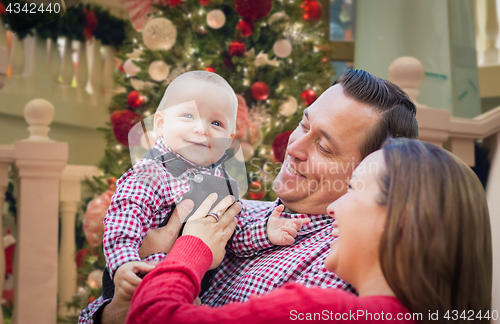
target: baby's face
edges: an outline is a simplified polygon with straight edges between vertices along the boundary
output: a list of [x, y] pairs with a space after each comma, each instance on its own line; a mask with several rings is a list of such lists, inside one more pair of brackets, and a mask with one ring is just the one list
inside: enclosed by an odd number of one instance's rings
[[172, 96], [168, 99], [167, 106], [155, 116], [155, 128], [160, 131], [167, 145], [174, 151], [180, 154], [187, 159], [201, 166], [207, 166], [218, 161], [229, 147], [235, 130], [237, 103], [225, 88], [219, 85], [197, 79], [185, 80], [174, 89]]

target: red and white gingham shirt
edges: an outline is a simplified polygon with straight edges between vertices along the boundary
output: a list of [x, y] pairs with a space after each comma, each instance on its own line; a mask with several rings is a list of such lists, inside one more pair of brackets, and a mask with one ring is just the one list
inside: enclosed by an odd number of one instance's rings
[[[210, 169], [199, 166], [176, 154], [178, 158], [186, 162], [190, 167], [178, 177], [173, 176], [161, 163], [152, 159], [144, 158], [139, 161], [122, 176], [117, 182], [117, 189], [113, 197], [104, 220], [105, 229], [103, 240], [103, 247], [107, 265], [112, 277], [118, 268], [129, 261], [141, 261], [138, 251], [149, 229], [158, 228], [170, 212], [174, 203], [179, 203], [184, 195], [190, 190], [189, 178], [195, 173], [210, 174]], [[155, 147], [163, 154], [172, 152], [165, 143], [162, 137], [156, 141]], [[144, 261], [161, 261], [167, 255], [163, 253], [156, 253], [145, 258]], [[218, 166], [215, 171], [215, 176], [223, 176]]]
[[[313, 215], [282, 213], [281, 217], [292, 218], [301, 218], [310, 217], [312, 221], [300, 230], [294, 244], [289, 246], [275, 246], [270, 243], [266, 234], [266, 225], [268, 217], [278, 202], [244, 201], [241, 214], [238, 220], [238, 235], [234, 236], [228, 244], [228, 251], [217, 272], [210, 287], [201, 298], [203, 303], [212, 306], [221, 306], [230, 302], [244, 302], [253, 294], [264, 294], [289, 282], [299, 282], [306, 286], [318, 286], [324, 288], [338, 288], [355, 294], [354, 288], [340, 279], [333, 273], [326, 270], [323, 263], [330, 250], [330, 244], [333, 239], [331, 234], [333, 219], [327, 215]], [[93, 323], [93, 315], [108, 301], [100, 297], [80, 313], [79, 323]]]

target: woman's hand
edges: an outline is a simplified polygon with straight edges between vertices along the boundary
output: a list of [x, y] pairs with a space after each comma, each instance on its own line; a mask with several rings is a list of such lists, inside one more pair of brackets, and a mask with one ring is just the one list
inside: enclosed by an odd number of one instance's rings
[[[241, 204], [238, 202], [234, 203], [234, 197], [229, 195], [222, 200], [212, 211], [221, 211], [221, 215], [218, 221], [212, 216], [207, 216], [213, 203], [217, 200], [217, 194], [214, 193], [209, 195], [197, 210], [190, 218], [187, 222], [183, 231], [183, 235], [192, 235], [201, 239], [212, 251], [213, 259], [210, 269], [215, 269], [222, 261], [225, 255], [225, 247], [229, 239], [233, 233], [237, 223], [235, 216], [241, 211]], [[231, 207], [227, 209], [230, 205]]]
[[183, 223], [186, 217], [194, 207], [194, 201], [187, 199], [179, 203], [176, 207], [166, 226], [155, 229], [150, 229], [146, 235], [139, 250], [139, 257], [142, 259], [152, 254], [162, 252], [169, 253], [174, 243], [178, 236]]

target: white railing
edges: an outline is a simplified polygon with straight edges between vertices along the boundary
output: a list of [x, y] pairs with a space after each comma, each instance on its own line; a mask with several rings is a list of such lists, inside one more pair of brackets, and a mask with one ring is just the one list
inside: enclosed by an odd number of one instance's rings
[[60, 123], [92, 128], [101, 127], [109, 118], [106, 108], [115, 90], [113, 75], [115, 68], [114, 48], [107, 46], [102, 46], [100, 41], [93, 38], [86, 42], [74, 41], [67, 38], [55, 41], [48, 39], [46, 40], [36, 36], [28, 36], [20, 40], [18, 35], [5, 30], [0, 25], [0, 57], [5, 56], [6, 51], [1, 39], [10, 39], [11, 46], [7, 52], [10, 74], [6, 77], [2, 89], [2, 72], [7, 69], [5, 59], [0, 64], [0, 113], [22, 116], [21, 112], [4, 103], [22, 107], [26, 104], [25, 97], [41, 97], [45, 98], [57, 106], [70, 108], [61, 110], [55, 118], [56, 122]]
[[[403, 88], [417, 105], [417, 119], [419, 126], [419, 139], [442, 146], [446, 143], [446, 147], [470, 166], [474, 166], [475, 161], [474, 142], [480, 140], [489, 148], [491, 164], [486, 193], [491, 219], [493, 246], [493, 275], [493, 310], [500, 310], [500, 202], [498, 198], [500, 194], [500, 106], [473, 119], [452, 117], [449, 110], [430, 108], [417, 102], [417, 97], [419, 93], [419, 89], [424, 77], [424, 66], [414, 57], [402, 57], [394, 61], [389, 68], [389, 79]], [[500, 323], [498, 319], [492, 323]]]
[[[75, 233], [75, 218], [78, 204], [81, 200], [80, 192], [81, 182], [85, 177], [90, 177], [99, 173], [97, 167], [67, 165], [68, 151], [67, 143], [56, 142], [48, 139], [49, 126], [54, 118], [54, 109], [51, 103], [42, 99], [36, 99], [29, 102], [24, 109], [24, 116], [29, 126], [30, 135], [28, 139], [16, 142], [12, 145], [0, 145], [0, 210], [1, 210], [8, 181], [8, 168], [15, 170], [16, 198], [18, 205], [16, 236], [17, 240], [14, 265], [14, 314], [11, 323], [57, 323], [57, 315], [62, 316], [72, 315], [64, 305], [76, 294]], [[0, 239], [0, 287], [2, 287], [5, 270], [2, 242]], [[59, 213], [61, 217], [61, 240], [59, 241]], [[0, 322], [3, 322], [3, 316], [0, 312]]]

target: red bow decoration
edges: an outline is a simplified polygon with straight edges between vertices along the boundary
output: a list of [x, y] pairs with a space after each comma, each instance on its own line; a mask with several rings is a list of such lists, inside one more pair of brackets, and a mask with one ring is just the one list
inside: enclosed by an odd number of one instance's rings
[[134, 29], [138, 30], [142, 29], [148, 17], [147, 16], [151, 9], [154, 4], [161, 6], [169, 6], [167, 5], [175, 6], [181, 1], [177, 0], [123, 0], [123, 1], [128, 12]]
[[6, 9], [2, 2], [2, 0], [0, 0], [0, 15], [5, 15], [6, 13]]
[[86, 9], [83, 10], [86, 22], [86, 26], [83, 31], [86, 38], [88, 41], [92, 36], [94, 31], [97, 29], [98, 23], [97, 17], [93, 11], [89, 11]]

